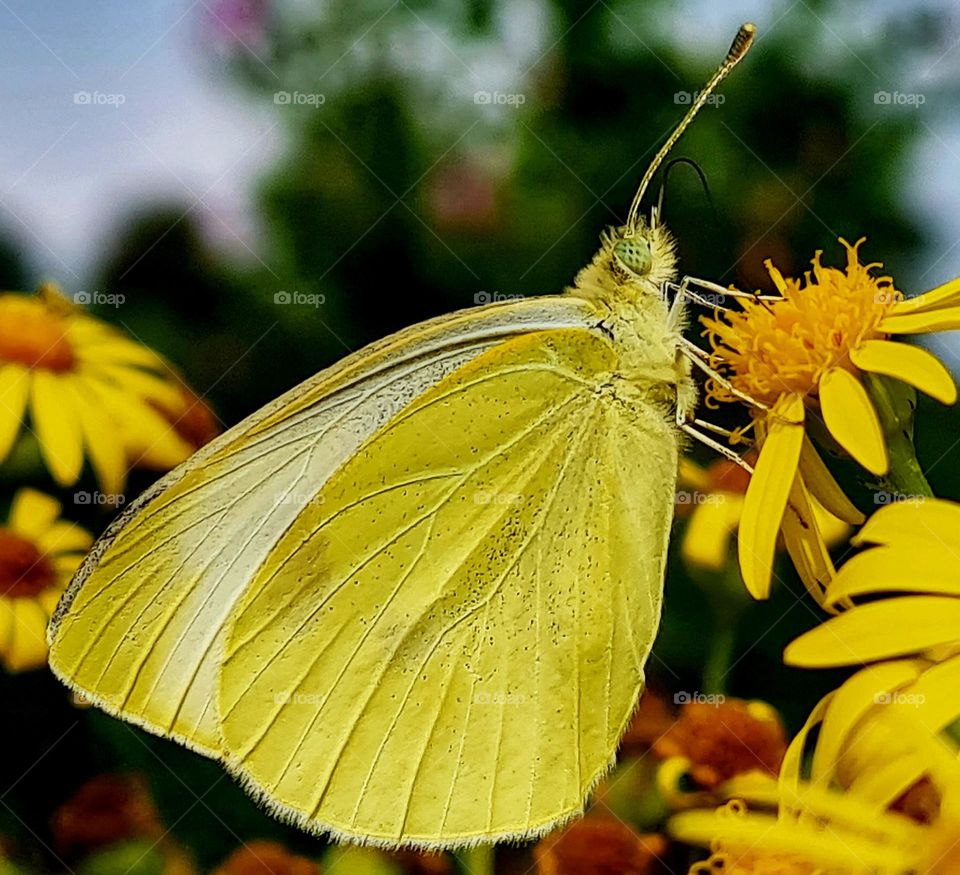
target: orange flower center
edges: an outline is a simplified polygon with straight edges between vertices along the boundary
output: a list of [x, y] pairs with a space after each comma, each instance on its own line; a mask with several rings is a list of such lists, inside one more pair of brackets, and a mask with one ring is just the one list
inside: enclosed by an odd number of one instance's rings
[[74, 351], [66, 335], [67, 323], [62, 316], [50, 310], [41, 300], [17, 295], [2, 295], [0, 299], [0, 361], [15, 362], [33, 369], [43, 369], [59, 372], [70, 370], [74, 363]]
[[0, 596], [12, 598], [34, 597], [55, 583], [56, 576], [52, 565], [32, 541], [4, 527], [0, 527]]
[[[847, 251], [846, 271], [821, 265], [818, 251], [803, 279], [786, 278], [768, 261], [767, 268], [782, 297], [775, 301], [744, 301], [741, 310], [702, 320], [712, 347], [711, 365], [728, 378], [736, 389], [771, 407], [781, 396], [790, 394], [815, 395], [818, 383], [827, 370], [838, 367], [857, 373], [848, 355], [868, 339], [885, 336], [877, 327], [894, 303], [903, 299], [890, 277], [875, 277], [870, 272], [881, 264], [859, 264], [858, 247], [840, 239]], [[708, 386], [708, 399], [715, 401], [734, 401], [734, 396], [711, 380]]]

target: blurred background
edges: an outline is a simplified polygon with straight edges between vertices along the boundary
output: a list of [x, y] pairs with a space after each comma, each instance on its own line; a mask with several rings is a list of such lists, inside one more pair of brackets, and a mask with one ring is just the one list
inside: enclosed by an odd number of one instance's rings
[[[462, 0], [140, 0], [68, 4], [46, 0], [0, 0], [0, 61], [6, 121], [0, 134], [0, 286], [24, 290], [53, 279], [75, 300], [170, 358], [227, 426], [346, 353], [412, 322], [501, 295], [559, 292], [591, 257], [604, 226], [620, 223], [647, 162], [723, 55], [741, 20], [759, 27], [757, 46], [674, 151], [699, 163], [708, 181], [713, 204], [689, 166], [673, 169], [664, 196], [664, 220], [678, 237], [682, 271], [748, 289], [770, 288], [762, 261], [772, 257], [785, 273], [802, 272], [817, 248], [829, 263], [844, 264], [837, 238], [867, 236], [866, 259], [883, 261], [905, 293], [919, 292], [960, 274], [960, 15], [952, 2], [833, 2], [802, 0], [667, 3], [656, 0]], [[54, 814], [86, 782], [103, 771], [143, 775], [162, 822], [202, 867], [213, 867], [243, 841], [275, 837], [313, 857], [323, 845], [266, 817], [214, 764], [91, 710], [77, 709], [53, 678], [32, 674], [2, 677], [0, 833], [31, 851], [36, 871], [58, 871], [68, 855], [51, 831]], [[782, 645], [816, 618], [787, 570], [775, 598], [743, 615], [736, 627], [725, 691], [766, 698], [780, 709], [791, 730], [836, 678], [790, 671], [779, 665]], [[717, 613], [710, 579], [672, 561], [665, 620], [651, 668], [653, 684], [665, 690], [698, 689]], [[918, 445], [937, 494], [960, 498], [953, 456], [958, 417], [930, 406], [920, 410]], [[947, 338], [940, 352], [959, 369], [960, 352]], [[144, 856], [115, 871], [149, 871]]]

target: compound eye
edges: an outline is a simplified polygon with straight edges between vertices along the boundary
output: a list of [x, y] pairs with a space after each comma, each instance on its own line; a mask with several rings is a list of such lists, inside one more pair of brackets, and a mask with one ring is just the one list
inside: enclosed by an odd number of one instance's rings
[[652, 263], [652, 255], [650, 246], [648, 241], [641, 237], [620, 239], [614, 246], [614, 253], [620, 262], [632, 273], [638, 276], [643, 276], [649, 273]]

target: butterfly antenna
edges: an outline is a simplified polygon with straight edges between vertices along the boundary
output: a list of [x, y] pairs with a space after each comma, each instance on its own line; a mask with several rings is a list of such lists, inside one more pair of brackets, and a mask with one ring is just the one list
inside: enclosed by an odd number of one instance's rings
[[627, 221], [628, 229], [635, 230], [639, 214], [641, 201], [653, 177], [664, 159], [717, 87], [743, 58], [753, 43], [756, 33], [756, 27], [751, 23], [744, 23], [740, 28], [725, 59], [701, 91], [680, 123], [657, 153], [645, 173], [630, 208]]
[[670, 172], [678, 163], [690, 166], [696, 173], [702, 186], [714, 221], [719, 225], [719, 217], [710, 190], [706, 176], [702, 168], [698, 163], [687, 157], [677, 157], [672, 159], [665, 165], [662, 176], [656, 208], [654, 214], [659, 220], [663, 213], [663, 206], [664, 196]]

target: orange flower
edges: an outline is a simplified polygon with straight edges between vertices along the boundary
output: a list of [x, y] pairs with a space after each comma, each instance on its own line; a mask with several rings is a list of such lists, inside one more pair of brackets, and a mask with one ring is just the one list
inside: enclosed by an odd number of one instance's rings
[[654, 753], [665, 759], [683, 758], [686, 772], [703, 788], [712, 790], [732, 777], [758, 771], [771, 775], [776, 774], [788, 745], [782, 723], [774, 710], [764, 703], [719, 698], [713, 702], [689, 702], [683, 706], [678, 720], [653, 746]]
[[257, 840], [246, 843], [235, 851], [214, 871], [213, 875], [319, 875], [320, 869], [318, 864], [304, 857], [292, 854], [282, 844], [265, 840]]
[[105, 774], [96, 777], [86, 783], [65, 803], [55, 811], [52, 822], [52, 829], [58, 853], [67, 858], [74, 859], [82, 857], [92, 851], [124, 840], [138, 838], [159, 839], [164, 831], [158, 814], [148, 792], [146, 783], [140, 776]]
[[659, 860], [667, 850], [667, 840], [659, 834], [641, 835], [622, 822], [608, 817], [588, 816], [573, 823], [558, 833], [551, 834], [540, 841], [534, 850], [538, 875], [647, 875], [656, 869]]

